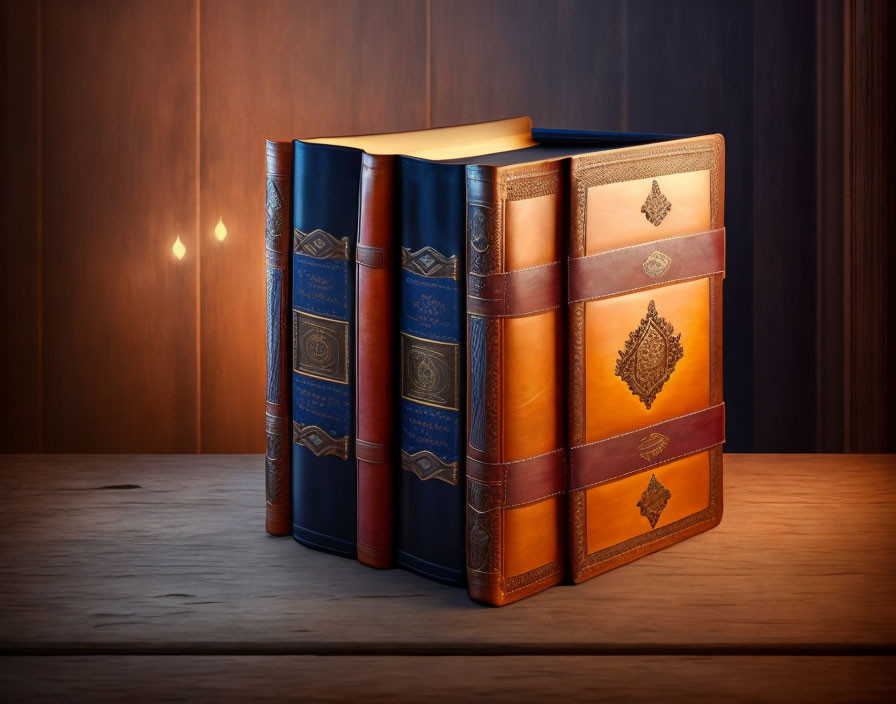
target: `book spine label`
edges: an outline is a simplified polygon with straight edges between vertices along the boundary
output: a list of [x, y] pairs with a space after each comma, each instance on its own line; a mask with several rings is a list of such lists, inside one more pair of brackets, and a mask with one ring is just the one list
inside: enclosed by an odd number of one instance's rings
[[469, 593], [474, 599], [495, 605], [507, 604], [558, 583], [562, 579], [565, 538], [563, 512], [565, 485], [563, 338], [562, 312], [565, 293], [563, 263], [564, 162], [549, 162], [511, 167], [467, 166], [466, 174], [467, 218], [467, 319], [469, 340], [467, 478], [467, 565]]
[[400, 158], [399, 163], [401, 191], [401, 242], [399, 359], [401, 364], [399, 384], [400, 450], [400, 530], [397, 559], [406, 568], [449, 584], [465, 583], [463, 527], [464, 448], [463, 379], [463, 239], [463, 167]]
[[395, 353], [396, 341], [395, 261], [397, 257], [394, 221], [394, 156], [364, 154], [362, 158], [356, 268], [357, 376], [356, 399], [357, 427], [356, 452], [358, 492], [358, 558], [360, 562], [376, 568], [389, 568], [393, 563], [394, 475], [396, 470], [395, 435], [396, 400], [397, 396]]
[[290, 381], [288, 344], [290, 327], [289, 303], [291, 274], [290, 265], [290, 232], [293, 162], [292, 143], [266, 141], [266, 351], [267, 373], [265, 418], [266, 440], [265, 468], [266, 478], [266, 531], [274, 535], [291, 534], [290, 450], [289, 431], [290, 427]]
[[356, 470], [354, 454], [354, 246], [357, 230], [360, 151], [340, 149], [295, 142], [295, 183], [292, 262], [293, 274], [292, 347], [293, 371], [293, 536], [301, 542], [325, 550], [354, 557], [356, 548]]

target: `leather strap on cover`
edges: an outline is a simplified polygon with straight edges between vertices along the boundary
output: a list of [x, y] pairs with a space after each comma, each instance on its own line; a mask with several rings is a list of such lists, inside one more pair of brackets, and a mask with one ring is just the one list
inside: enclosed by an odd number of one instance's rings
[[384, 462], [384, 448], [382, 444], [362, 440], [359, 438], [355, 441], [356, 458], [371, 463], [375, 463], [379, 464]]
[[[484, 275], [471, 274], [468, 279], [467, 313], [489, 317], [507, 317], [527, 315], [559, 307], [562, 299], [562, 262], [552, 263], [509, 272]], [[546, 307], [546, 301], [555, 303]]]
[[570, 480], [569, 491], [575, 491], [618, 479], [637, 472], [715, 447], [725, 442], [725, 412], [723, 403], [710, 408], [599, 441], [570, 448]]
[[712, 274], [724, 273], [725, 263], [725, 229], [721, 228], [696, 234], [658, 240], [582, 257], [569, 258], [569, 303], [577, 302], [612, 296], [658, 285], [708, 276]]
[[361, 265], [372, 268], [383, 268], [386, 264], [385, 253], [383, 249], [379, 247], [371, 246], [358, 243], [356, 246], [356, 262]]
[[560, 449], [555, 451], [523, 460], [505, 463], [486, 463], [467, 456], [466, 473], [467, 479], [486, 485], [494, 485], [494, 495], [486, 489], [485, 494], [476, 509], [481, 511], [485, 511], [500, 507], [506, 508], [537, 501], [565, 492], [565, 449]]

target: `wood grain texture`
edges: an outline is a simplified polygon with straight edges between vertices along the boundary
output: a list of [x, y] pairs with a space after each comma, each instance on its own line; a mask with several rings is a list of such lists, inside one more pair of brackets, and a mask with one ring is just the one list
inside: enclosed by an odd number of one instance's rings
[[515, 704], [529, 702], [719, 702], [865, 702], [888, 701], [896, 684], [896, 661], [887, 657], [737, 657], [657, 656], [599, 657], [576, 656], [494, 657], [425, 657], [204, 656], [177, 657], [90, 656], [86, 657], [7, 657], [0, 660], [0, 687], [15, 700], [28, 702], [213, 701], [223, 704], [251, 701], [304, 701], [426, 702], [433, 703], [465, 701]]
[[617, 1], [596, 3], [585, 0], [560, 0], [548, 3], [535, 0], [431, 0], [431, 111], [433, 127], [529, 114], [536, 126], [615, 130], [623, 127], [623, 70], [622, 3]]
[[[45, 450], [191, 451], [196, 448], [195, 234], [195, 94], [196, 16], [193, 2], [143, 0], [125, 3], [105, 0], [76, 3], [49, 0], [42, 4], [42, 76], [43, 326], [43, 422]], [[178, 263], [170, 249], [177, 235], [187, 247], [186, 257]]]
[[[425, 5], [397, 0], [373, 3], [356, 0], [260, 3], [244, 0], [203, 3], [201, 18], [201, 214], [202, 261], [201, 276], [201, 445], [204, 452], [264, 451], [264, 304], [264, 139], [406, 130], [425, 128]], [[225, 242], [217, 242], [212, 232], [220, 216], [229, 230]]]
[[11, 0], [0, 2], [0, 85], [2, 92], [2, 131], [0, 135], [0, 152], [4, 155], [0, 176], [0, 291], [0, 331], [0, 388], [4, 397], [0, 419], [0, 447], [7, 451], [33, 452], [40, 450], [40, 373], [39, 364], [40, 336], [40, 296], [39, 115], [39, 17], [37, 4]]
[[892, 409], [896, 383], [889, 348], [894, 319], [891, 273], [892, 247], [886, 234], [892, 231], [889, 209], [895, 192], [892, 171], [894, 154], [892, 92], [896, 87], [892, 69], [895, 64], [889, 44], [896, 14], [891, 3], [880, 0], [854, 0], [848, 2], [846, 99], [851, 125], [847, 138], [846, 183], [848, 204], [844, 233], [844, 260], [846, 265], [844, 295], [849, 307], [845, 326], [846, 406], [845, 446], [852, 451], [868, 451], [873, 448], [892, 450], [896, 445], [896, 420]]
[[763, 373], [754, 367], [753, 293], [755, 272], [763, 270], [753, 266], [753, 131], [752, 88], [753, 72], [752, 3], [742, 1], [721, 3], [703, 0], [670, 3], [663, 0], [634, 0], [626, 4], [626, 96], [627, 130], [689, 134], [721, 133], [725, 138], [725, 184], [726, 278], [724, 284], [724, 324], [725, 387], [728, 450], [736, 452], [755, 449], [753, 435], [753, 388]]
[[844, 385], [846, 369], [844, 365], [844, 316], [850, 304], [844, 300], [844, 142], [846, 123], [844, 119], [844, 4], [842, 0], [818, 0], [818, 31], [816, 49], [817, 102], [816, 126], [817, 164], [816, 199], [817, 272], [816, 277], [817, 362], [816, 375], [817, 401], [815, 408], [815, 451], [826, 452], [849, 450], [844, 445]]
[[581, 585], [559, 587], [499, 610], [473, 604], [463, 590], [439, 585], [401, 570], [374, 571], [355, 562], [311, 550], [263, 533], [264, 489], [262, 456], [61, 456], [4, 456], [0, 486], [0, 653], [230, 654], [672, 654], [781, 654], [881, 652], [896, 647], [896, 534], [894, 516], [893, 456], [726, 456], [725, 515], [720, 527]]

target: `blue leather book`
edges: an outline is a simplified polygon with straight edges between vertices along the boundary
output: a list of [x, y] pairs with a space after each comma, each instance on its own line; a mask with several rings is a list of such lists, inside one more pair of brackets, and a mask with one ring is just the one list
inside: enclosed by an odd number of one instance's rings
[[302, 544], [347, 556], [356, 555], [356, 470], [354, 458], [354, 367], [352, 360], [354, 333], [354, 246], [357, 228], [361, 151], [354, 148], [295, 141], [293, 232], [293, 330], [292, 443], [293, 537]]
[[[365, 151], [371, 154], [411, 153], [432, 158], [487, 152], [531, 143], [529, 118], [519, 118], [476, 125], [388, 134], [295, 140], [293, 231], [293, 308], [292, 465], [293, 535], [300, 543], [347, 556], [357, 555], [357, 511], [377, 511], [376, 497], [364, 496], [359, 504], [356, 457], [357, 410], [375, 407], [379, 413], [393, 413], [390, 402], [357, 404], [355, 318], [359, 301], [355, 301], [355, 257], [358, 234], [359, 195], [362, 161]], [[458, 216], [462, 223], [463, 183], [461, 170]], [[461, 546], [458, 571], [463, 572], [462, 532], [458, 532]], [[382, 252], [383, 257], [398, 260], [398, 252]], [[456, 247], [462, 251], [463, 226]], [[377, 344], [372, 334], [366, 344]]]
[[400, 313], [400, 447], [402, 472], [399, 484], [399, 535], [397, 543], [397, 562], [404, 567], [447, 584], [465, 584], [465, 515], [463, 459], [465, 454], [464, 374], [462, 361], [464, 346], [464, 287], [465, 179], [464, 166], [403, 157], [398, 160], [399, 225], [401, 234]]

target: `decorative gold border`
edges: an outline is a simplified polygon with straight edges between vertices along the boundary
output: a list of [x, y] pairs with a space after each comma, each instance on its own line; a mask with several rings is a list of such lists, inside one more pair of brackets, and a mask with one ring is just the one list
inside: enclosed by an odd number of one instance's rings
[[[458, 485], [458, 462], [446, 462], [430, 451], [422, 450], [413, 454], [401, 449], [401, 463], [402, 469], [410, 472], [416, 476], [422, 481], [429, 481], [433, 478], [453, 486]], [[422, 471], [417, 465], [422, 459], [430, 459], [439, 469], [425, 476]]]
[[[419, 337], [400, 331], [400, 380], [401, 398], [419, 404], [451, 411], [459, 411], [461, 397], [459, 385], [460, 377], [460, 343], [445, 342]], [[405, 339], [419, 341], [431, 345], [439, 345], [452, 348], [455, 356], [453, 368], [453, 390], [452, 395], [455, 402], [453, 406], [428, 402], [405, 394]]]
[[[349, 323], [347, 321], [311, 314], [301, 310], [293, 308], [293, 320], [292, 331], [293, 335], [292, 356], [292, 368], [293, 372], [309, 377], [330, 382], [347, 385], [352, 362], [350, 354], [350, 349], [348, 329]], [[323, 320], [344, 326], [345, 330], [343, 337], [345, 358], [344, 373], [344, 378], [317, 375], [297, 368], [296, 364], [297, 360], [299, 319], [302, 316]]]
[[[343, 460], [348, 460], [349, 448], [349, 436], [334, 437], [318, 425], [308, 425], [293, 421], [293, 443], [303, 446], [317, 456], [334, 455]], [[319, 445], [315, 445], [311, 440], [315, 435], [323, 442]]]

